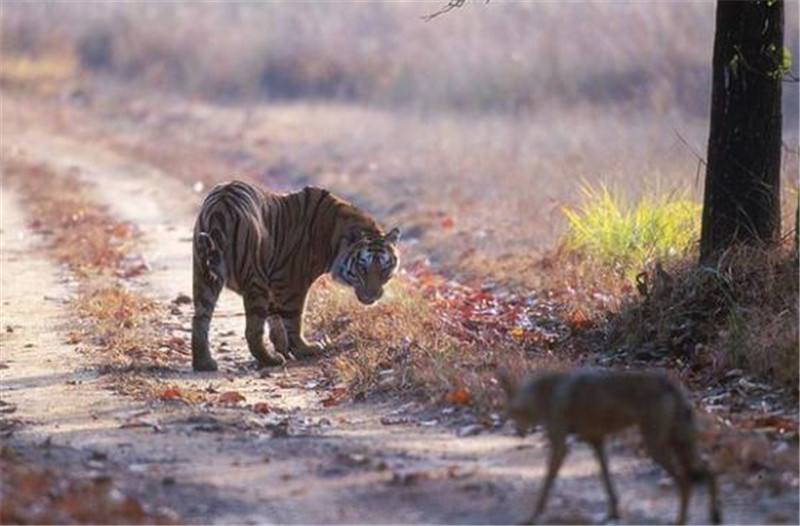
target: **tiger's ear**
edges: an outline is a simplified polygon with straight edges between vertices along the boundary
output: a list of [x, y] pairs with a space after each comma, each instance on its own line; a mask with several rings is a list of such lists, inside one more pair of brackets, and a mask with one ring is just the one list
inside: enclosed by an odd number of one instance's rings
[[363, 232], [359, 229], [353, 228], [347, 232], [345, 238], [348, 244], [351, 245], [357, 242], [363, 237]]
[[394, 227], [383, 237], [387, 242], [391, 244], [395, 244], [399, 241], [400, 233], [399, 228]]

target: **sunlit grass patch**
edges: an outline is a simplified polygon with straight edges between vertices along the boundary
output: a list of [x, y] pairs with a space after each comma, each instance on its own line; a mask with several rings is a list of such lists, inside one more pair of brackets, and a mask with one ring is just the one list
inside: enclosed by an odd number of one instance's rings
[[643, 198], [634, 203], [629, 203], [603, 185], [596, 187], [582, 185], [583, 203], [576, 209], [564, 207], [563, 212], [567, 218], [569, 228], [566, 238], [566, 248], [585, 254], [591, 261], [611, 268], [623, 276], [632, 277], [653, 261], [675, 259], [688, 254], [699, 237], [701, 213], [701, 205], [689, 199], [683, 194], [666, 194]]
[[73, 52], [50, 52], [35, 56], [9, 53], [5, 51], [0, 57], [0, 85], [18, 89], [33, 90], [42, 94], [52, 94], [62, 87], [68, 82], [76, 78], [79, 72], [79, 61]]

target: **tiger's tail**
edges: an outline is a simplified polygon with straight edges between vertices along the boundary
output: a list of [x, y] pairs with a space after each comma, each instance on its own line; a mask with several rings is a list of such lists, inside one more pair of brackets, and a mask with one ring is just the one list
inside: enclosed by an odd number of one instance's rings
[[203, 269], [212, 281], [216, 283], [224, 284], [226, 274], [223, 253], [219, 243], [207, 232], [201, 231], [197, 233], [195, 241], [197, 248], [199, 259]]

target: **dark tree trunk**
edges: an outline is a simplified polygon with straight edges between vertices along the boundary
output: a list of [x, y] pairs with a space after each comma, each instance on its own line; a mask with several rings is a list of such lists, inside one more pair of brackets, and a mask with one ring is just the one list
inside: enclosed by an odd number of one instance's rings
[[738, 1], [718, 0], [713, 59], [713, 77], [710, 127], [701, 239], [701, 261], [712, 261], [720, 251], [738, 242], [773, 242], [778, 239], [780, 231], [780, 176], [782, 119], [781, 102], [784, 8], [782, 0]]

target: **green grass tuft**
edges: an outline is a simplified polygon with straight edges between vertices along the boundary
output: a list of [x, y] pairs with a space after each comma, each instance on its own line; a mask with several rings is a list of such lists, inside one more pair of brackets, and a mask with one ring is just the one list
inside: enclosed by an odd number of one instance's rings
[[564, 208], [563, 212], [569, 222], [569, 229], [566, 239], [567, 248], [584, 254], [593, 261], [612, 268], [626, 277], [631, 277], [655, 260], [668, 260], [685, 256], [691, 249], [699, 237], [701, 212], [701, 205], [685, 197], [685, 194], [667, 194], [644, 198], [633, 204], [628, 203], [603, 185], [598, 188], [584, 184], [581, 189], [584, 197], [584, 203], [577, 209]]

